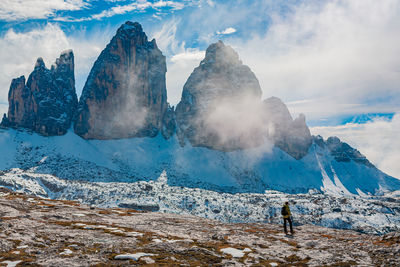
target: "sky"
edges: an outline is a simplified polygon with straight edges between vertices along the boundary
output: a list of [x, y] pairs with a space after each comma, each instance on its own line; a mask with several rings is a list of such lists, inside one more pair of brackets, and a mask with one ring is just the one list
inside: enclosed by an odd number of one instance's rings
[[287, 105], [294, 117], [304, 113], [313, 134], [320, 134], [325, 138], [336, 135], [358, 149], [380, 168], [389, 174], [400, 177], [400, 168], [396, 166], [400, 159], [400, 54], [400, 0], [303, 0], [184, 0], [180, 1], [138, 0], [0, 0], [0, 113], [6, 112], [8, 91], [12, 78], [30, 74], [37, 58], [42, 57], [49, 68], [64, 49], [73, 49], [75, 56], [76, 89], [79, 97], [93, 63], [122, 23], [128, 20], [140, 22], [149, 39], [155, 38], [159, 47], [167, 59], [167, 84], [168, 100], [173, 106], [179, 102], [185, 81], [204, 56], [206, 48], [212, 43], [221, 40], [236, 50], [244, 64], [248, 65], [258, 78], [263, 92], [263, 98], [274, 96], [281, 98]]

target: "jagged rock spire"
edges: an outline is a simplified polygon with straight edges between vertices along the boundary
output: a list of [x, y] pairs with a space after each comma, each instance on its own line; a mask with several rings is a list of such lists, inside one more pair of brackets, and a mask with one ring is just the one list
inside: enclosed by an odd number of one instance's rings
[[[186, 82], [183, 89], [181, 100], [176, 109], [176, 117], [178, 128], [178, 135], [182, 146], [186, 138], [194, 146], [203, 146], [223, 150], [231, 150], [244, 148], [256, 145], [260, 143], [259, 133], [249, 134], [254, 129], [246, 129], [237, 124], [237, 119], [229, 116], [238, 112], [237, 111], [245, 106], [254, 102], [260, 102], [262, 92], [258, 80], [248, 66], [242, 64], [237, 53], [230, 47], [220, 41], [212, 44], [207, 48], [205, 57], [200, 64], [192, 73]], [[248, 127], [253, 128], [254, 124]], [[229, 132], [229, 127], [233, 130]]]
[[261, 102], [261, 96], [262, 92], [258, 80], [250, 68], [241, 62], [237, 53], [230, 47], [220, 41], [211, 45], [207, 48], [205, 57], [197, 68], [191, 74], [184, 86], [181, 100], [176, 109], [177, 133], [182, 146], [187, 139], [193, 146], [202, 146], [225, 151], [248, 148], [258, 146], [266, 142], [271, 142], [297, 159], [303, 158], [311, 144], [311, 134], [305, 122], [305, 118], [301, 116], [293, 120], [286, 106], [279, 98], [273, 97]]
[[74, 58], [72, 50], [69, 50], [62, 53], [51, 70], [47, 69], [41, 56], [36, 61], [33, 72], [29, 76], [27, 82], [23, 76], [12, 80], [8, 97], [9, 105], [7, 122], [9, 126], [16, 127], [22, 127], [30, 129], [44, 135], [60, 135], [65, 134], [71, 124], [77, 105], [77, 98], [75, 90], [74, 67]]
[[166, 66], [165, 57], [158, 48], [155, 40], [149, 41], [140, 24], [128, 21], [118, 29], [116, 34], [97, 59], [84, 86], [74, 128], [76, 133], [84, 138], [91, 139], [106, 139], [154, 136], [163, 129], [163, 120], [168, 107], [165, 80]]

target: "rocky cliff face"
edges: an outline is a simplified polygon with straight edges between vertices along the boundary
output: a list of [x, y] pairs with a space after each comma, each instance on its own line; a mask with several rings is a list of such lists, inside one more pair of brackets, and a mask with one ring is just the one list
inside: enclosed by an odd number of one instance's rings
[[3, 120], [7, 126], [27, 128], [47, 136], [65, 134], [71, 124], [73, 116], [77, 106], [77, 98], [75, 90], [74, 69], [74, 59], [73, 52], [70, 50], [62, 53], [50, 70], [46, 68], [42, 58], [38, 58], [33, 71], [26, 82], [24, 76], [12, 80], [8, 98], [9, 103], [8, 118], [4, 118]]
[[271, 97], [263, 101], [264, 124], [268, 126], [268, 136], [274, 143], [278, 147], [292, 156], [297, 159], [304, 157], [307, 153], [309, 148], [312, 143], [312, 137], [309, 129], [306, 124], [304, 115], [302, 114], [297, 118], [293, 120], [287, 107], [278, 97]]
[[134, 137], [154, 137], [162, 128], [162, 124], [168, 107], [165, 80], [166, 67], [165, 58], [158, 48], [154, 39], [149, 42], [139, 23], [133, 23], [128, 21], [119, 28], [116, 34], [95, 62], [84, 87], [80, 101], [74, 128], [76, 133], [86, 139], [112, 139]]
[[262, 92], [258, 80], [248, 66], [242, 64], [237, 53], [229, 46], [224, 45], [221, 41], [209, 46], [205, 57], [190, 76], [184, 86], [181, 100], [175, 111], [167, 102], [167, 97], [165, 80], [166, 68], [165, 58], [157, 46], [155, 40], [149, 41], [140, 24], [128, 21], [119, 28], [116, 34], [97, 59], [86, 82], [78, 106], [74, 83], [74, 66], [72, 50], [63, 53], [50, 70], [46, 68], [42, 59], [38, 58], [34, 70], [26, 82], [24, 75], [13, 80], [10, 88], [8, 117], [3, 118], [2, 126], [26, 127], [44, 135], [57, 135], [64, 134], [71, 124], [71, 120], [75, 119], [74, 129], [77, 134], [86, 139], [114, 139], [134, 137], [155, 137], [160, 131], [166, 140], [177, 133], [181, 146], [187, 140], [194, 146], [201, 146], [224, 151], [230, 151], [255, 147], [267, 142], [271, 142], [297, 159], [303, 158], [312, 142], [310, 133], [303, 116], [293, 120], [285, 104], [279, 99], [274, 97], [261, 101]]
[[353, 148], [346, 143], [342, 142], [337, 136], [329, 137], [325, 142], [321, 136], [313, 137], [315, 143], [321, 147], [326, 147], [329, 149], [330, 153], [335, 159], [336, 161], [341, 162], [347, 162], [354, 161], [360, 164], [363, 164], [367, 166], [375, 168], [375, 166], [362, 154], [358, 150]]
[[177, 132], [181, 143], [183, 146], [186, 138], [193, 146], [202, 146], [225, 151], [254, 147], [268, 140], [297, 159], [303, 157], [312, 143], [310, 131], [306, 125], [304, 115], [293, 120], [286, 106], [280, 99], [273, 97], [261, 102], [261, 96], [262, 92], [258, 80], [248, 66], [243, 65], [235, 51], [220, 41], [209, 46], [204, 59], [192, 73], [184, 86], [181, 100], [176, 109]]
[[181, 100], [176, 109], [177, 130], [181, 145], [186, 138], [194, 146], [202, 146], [227, 151], [244, 148], [260, 144], [261, 136], [256, 125], [260, 121], [253, 121], [249, 123], [237, 121], [243, 115], [253, 117], [250, 113], [242, 113], [242, 111], [251, 111], [251, 106], [255, 103], [259, 104], [262, 92], [258, 80], [248, 66], [243, 65], [237, 54], [230, 46], [226, 46], [220, 41], [209, 46], [205, 57], [197, 68], [191, 74], [184, 86]]

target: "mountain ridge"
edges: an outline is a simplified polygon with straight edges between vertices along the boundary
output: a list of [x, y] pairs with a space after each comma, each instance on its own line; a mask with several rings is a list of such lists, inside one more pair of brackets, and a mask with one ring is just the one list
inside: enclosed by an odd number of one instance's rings
[[[400, 181], [380, 171], [359, 152], [337, 138], [312, 137], [303, 115], [293, 119], [285, 104], [276, 96], [261, 100], [261, 89], [257, 79], [249, 67], [242, 64], [237, 53], [229, 46], [220, 41], [210, 45], [203, 60], [193, 71], [183, 89], [181, 101], [175, 110], [167, 103], [165, 82], [166, 62], [154, 39], [150, 42], [139, 23], [126, 22], [120, 28], [96, 61], [88, 77], [75, 115], [69, 113], [69, 123], [75, 117], [74, 133], [65, 129], [44, 134], [41, 127], [27, 127], [23, 124], [13, 124], [14, 97], [10, 98], [9, 116], [3, 118], [3, 126], [24, 127], [44, 135], [56, 135], [47, 139], [12, 130], [2, 132], [2, 149], [9, 151], [9, 155], [4, 155], [1, 170], [14, 168], [33, 169], [38, 173], [53, 173], [63, 179], [94, 181], [132, 181], [156, 179], [164, 170], [168, 172], [169, 181], [174, 185], [205, 188], [225, 192], [262, 192], [268, 189], [297, 193], [314, 189], [346, 194], [375, 194], [383, 190], [395, 190], [400, 188]], [[56, 65], [49, 70], [45, 68], [43, 60], [38, 59], [33, 73], [43, 73], [39, 77], [44, 85], [50, 84], [57, 89], [75, 91], [73, 76], [73, 51], [67, 51], [56, 61]], [[9, 92], [25, 92], [24, 88], [37, 88], [51, 95], [54, 90], [46, 91], [36, 83], [32, 74], [26, 86], [23, 78], [14, 80]], [[19, 115], [38, 116], [28, 108]], [[56, 79], [57, 75], [67, 75], [62, 84]], [[73, 171], [73, 164], [88, 167]], [[45, 111], [45, 117], [54, 118]]]

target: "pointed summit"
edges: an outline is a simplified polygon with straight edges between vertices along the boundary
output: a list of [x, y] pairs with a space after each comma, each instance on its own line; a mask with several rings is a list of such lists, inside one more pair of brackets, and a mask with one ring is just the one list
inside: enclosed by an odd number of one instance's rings
[[86, 139], [113, 139], [133, 137], [154, 137], [163, 127], [163, 120], [168, 107], [165, 81], [166, 67], [165, 57], [159, 49], [154, 41], [149, 42], [139, 23], [129, 21], [119, 27], [116, 34], [97, 59], [90, 73], [82, 92], [74, 128], [76, 133]]
[[119, 39], [128, 40], [132, 40], [138, 46], [140, 46], [147, 45], [148, 41], [146, 34], [144, 33], [141, 25], [137, 22], [126, 21], [123, 25], [121, 25], [118, 29], [115, 38]]
[[77, 106], [77, 98], [75, 90], [74, 67], [73, 52], [70, 50], [63, 52], [52, 67], [51, 70], [47, 69], [41, 56], [36, 61], [34, 69], [25, 84], [25, 77], [23, 76], [12, 80], [8, 97], [9, 105], [7, 122], [8, 126], [27, 128], [46, 136], [65, 134], [71, 125], [72, 119]]
[[39, 57], [36, 62], [34, 67], [35, 69], [38, 68], [45, 68], [45, 64], [42, 57]]
[[242, 63], [239, 59], [239, 57], [236, 51], [231, 48], [233, 47], [227, 46], [221, 41], [217, 41], [219, 42], [212, 44], [207, 48], [205, 57], [203, 61], [202, 60], [202, 64], [205, 64], [217, 67], [228, 66], [241, 65]]
[[261, 101], [262, 92], [258, 81], [255, 75], [248, 66], [244, 65], [235, 50], [220, 41], [211, 45], [207, 48], [205, 57], [197, 68], [191, 74], [184, 86], [181, 100], [176, 109], [177, 132], [180, 143], [184, 146], [186, 139], [194, 146], [201, 146], [226, 151], [250, 148], [258, 146], [266, 142], [270, 142], [295, 158], [299, 159], [306, 155], [311, 143], [311, 135], [303, 116], [293, 120], [285, 104], [278, 98], [274, 97]]
[[141, 25], [137, 22], [126, 21], [126, 22], [119, 27], [117, 31], [117, 35], [120, 34], [126, 34], [130, 36], [135, 35], [139, 33], [144, 33]]
[[[250, 147], [259, 144], [258, 133], [250, 134], [257, 122], [256, 121], [247, 127], [240, 127], [236, 125], [238, 119], [234, 114], [238, 115], [239, 110], [247, 108], [254, 103], [260, 104], [262, 91], [257, 78], [248, 66], [242, 64], [237, 53], [230, 47], [220, 41], [210, 45], [207, 49], [205, 57], [197, 68], [194, 69], [184, 86], [181, 100], [176, 109], [176, 118], [178, 126], [178, 136], [183, 146], [185, 138], [194, 146], [203, 146], [223, 150], [232, 150]], [[224, 132], [224, 128], [233, 130], [228, 132]]]

